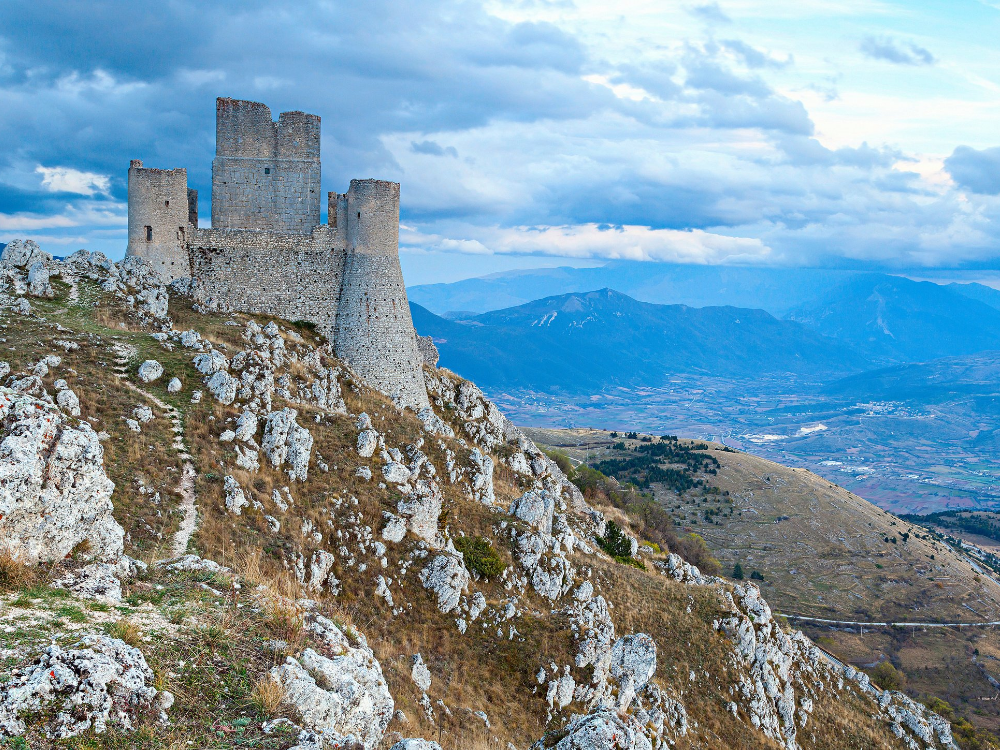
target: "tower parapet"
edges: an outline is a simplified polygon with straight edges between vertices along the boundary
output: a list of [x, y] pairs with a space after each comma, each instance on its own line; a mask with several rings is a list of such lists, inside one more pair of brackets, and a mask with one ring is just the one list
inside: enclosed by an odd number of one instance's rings
[[128, 173], [128, 244], [126, 254], [140, 256], [147, 260], [165, 281], [190, 276], [187, 246], [191, 208], [189, 200], [186, 169], [147, 169], [140, 160], [132, 160]]

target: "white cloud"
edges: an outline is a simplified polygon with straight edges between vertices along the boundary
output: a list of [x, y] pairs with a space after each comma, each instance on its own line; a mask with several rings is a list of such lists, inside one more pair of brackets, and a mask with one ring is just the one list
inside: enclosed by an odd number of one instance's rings
[[423, 247], [444, 252], [547, 255], [569, 258], [592, 258], [706, 264], [764, 262], [772, 260], [770, 248], [758, 239], [723, 235], [697, 230], [656, 229], [642, 226], [611, 227], [591, 223], [578, 225], [500, 228], [467, 227], [470, 237], [458, 239], [439, 235], [427, 235], [414, 231], [404, 233], [401, 239], [404, 246]]
[[51, 192], [67, 192], [87, 196], [92, 196], [98, 193], [108, 194], [110, 187], [110, 180], [108, 176], [90, 172], [85, 172], [67, 167], [46, 167], [39, 165], [34, 171], [42, 176], [42, 186], [46, 188]]

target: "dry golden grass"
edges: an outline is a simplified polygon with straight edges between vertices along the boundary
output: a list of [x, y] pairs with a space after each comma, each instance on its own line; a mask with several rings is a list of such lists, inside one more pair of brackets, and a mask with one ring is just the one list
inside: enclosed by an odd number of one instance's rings
[[265, 717], [270, 717], [275, 715], [285, 698], [285, 690], [280, 684], [268, 676], [264, 676], [255, 684], [251, 694], [251, 702], [258, 714]]
[[35, 566], [30, 566], [21, 561], [14, 558], [10, 552], [0, 552], [0, 592], [13, 591], [29, 586], [39, 578], [39, 569]]
[[138, 647], [142, 644], [142, 632], [138, 625], [125, 618], [109, 623], [106, 627], [106, 631], [109, 636], [121, 640], [131, 646]]

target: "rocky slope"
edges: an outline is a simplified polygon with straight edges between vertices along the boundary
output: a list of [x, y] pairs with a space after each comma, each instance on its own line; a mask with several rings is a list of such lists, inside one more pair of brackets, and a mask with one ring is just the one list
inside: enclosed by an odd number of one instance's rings
[[84, 250], [61, 262], [16, 241], [3, 251], [0, 337], [5, 347], [0, 396], [0, 628], [1, 632], [0, 734], [25, 738], [30, 747], [55, 746], [74, 736], [90, 746], [425, 749], [438, 748], [954, 748], [948, 723], [900, 693], [877, 691], [864, 675], [829, 660], [805, 637], [776, 620], [757, 588], [707, 577], [671, 552], [643, 557], [645, 570], [615, 561], [598, 547], [609, 527], [557, 467], [473, 385], [431, 365], [424, 372], [433, 407], [418, 414], [401, 410], [356, 378], [310, 330], [254, 316], [202, 314], [180, 284], [167, 289], [136, 259], [117, 264]]

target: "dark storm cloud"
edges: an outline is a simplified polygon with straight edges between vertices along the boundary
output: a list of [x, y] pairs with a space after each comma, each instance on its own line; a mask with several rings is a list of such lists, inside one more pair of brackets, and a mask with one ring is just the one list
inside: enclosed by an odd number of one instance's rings
[[990, 195], [1000, 195], [1000, 147], [977, 150], [967, 146], [959, 146], [945, 161], [945, 168], [958, 185], [975, 193]]

